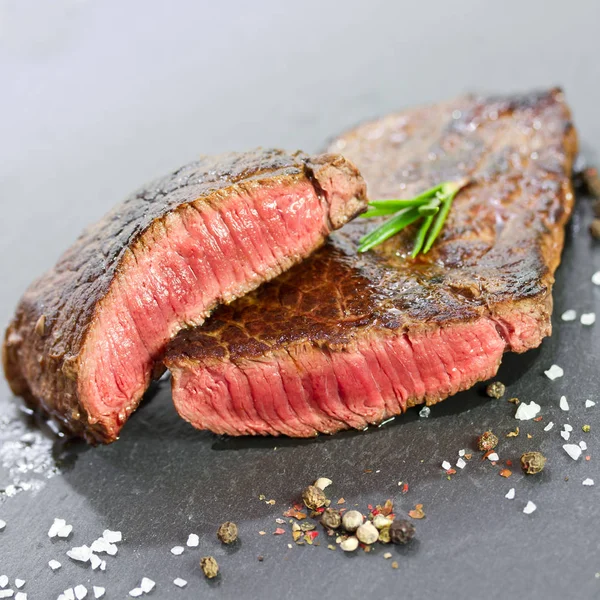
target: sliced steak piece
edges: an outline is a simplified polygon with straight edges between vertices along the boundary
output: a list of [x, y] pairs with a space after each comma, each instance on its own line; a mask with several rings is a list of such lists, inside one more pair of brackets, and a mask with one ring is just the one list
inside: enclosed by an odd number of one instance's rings
[[32, 285], [23, 297], [6, 334], [3, 355], [5, 371], [13, 392], [61, 420], [73, 433], [85, 436], [90, 441], [113, 442], [130, 413], [137, 407], [169, 339], [185, 325], [200, 325], [217, 304], [229, 302], [286, 270], [320, 246], [329, 233], [366, 208], [365, 184], [355, 167], [342, 157], [328, 154], [314, 157], [275, 150], [259, 150], [204, 158], [136, 192], [83, 234], [50, 271]]
[[332, 142], [330, 150], [342, 153], [357, 164], [367, 181], [371, 198], [410, 197], [443, 181], [468, 177], [472, 183], [459, 193], [442, 234], [429, 254], [410, 260], [413, 229], [360, 256], [355, 252], [359, 238], [378, 223], [358, 219], [330, 238], [326, 246], [300, 265], [253, 293], [216, 312], [203, 327], [184, 331], [171, 343], [165, 361], [173, 376], [173, 395], [177, 409], [194, 426], [228, 434], [284, 434], [301, 437], [379, 422], [419, 403], [433, 404], [495, 374], [505, 351], [522, 352], [536, 346], [551, 332], [552, 286], [563, 243], [564, 228], [574, 201], [569, 177], [577, 143], [570, 115], [559, 89], [526, 95], [484, 98], [467, 97], [439, 105], [407, 111], [360, 126]]

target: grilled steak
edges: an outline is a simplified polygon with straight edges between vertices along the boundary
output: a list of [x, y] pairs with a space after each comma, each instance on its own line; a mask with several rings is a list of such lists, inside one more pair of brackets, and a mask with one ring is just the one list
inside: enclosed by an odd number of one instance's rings
[[173, 396], [178, 412], [193, 425], [219, 433], [306, 436], [379, 422], [419, 403], [433, 404], [495, 374], [505, 351], [523, 352], [538, 345], [551, 332], [552, 286], [563, 243], [564, 228], [574, 201], [569, 177], [577, 143], [569, 111], [559, 90], [515, 96], [479, 98], [467, 97], [439, 105], [411, 110], [362, 125], [332, 142], [330, 150], [342, 153], [361, 168], [372, 198], [409, 197], [444, 181], [468, 178], [472, 183], [458, 194], [444, 229], [431, 252], [412, 261], [410, 254], [415, 228], [360, 256], [355, 252], [359, 238], [378, 223], [359, 219], [332, 236], [326, 246], [292, 270], [227, 307], [219, 309], [203, 327], [182, 331], [169, 346], [165, 362], [173, 374]]
[[229, 302], [282, 272], [320, 246], [328, 234], [365, 208], [365, 184], [355, 167], [338, 155], [310, 157], [302, 153], [289, 154], [278, 150], [259, 150], [247, 153], [205, 157], [136, 192], [83, 234], [52, 269], [27, 290], [7, 331], [3, 354], [5, 373], [14, 392], [62, 421], [68, 429], [93, 441], [112, 442], [145, 391], [168, 340], [185, 325], [201, 324], [218, 303]]

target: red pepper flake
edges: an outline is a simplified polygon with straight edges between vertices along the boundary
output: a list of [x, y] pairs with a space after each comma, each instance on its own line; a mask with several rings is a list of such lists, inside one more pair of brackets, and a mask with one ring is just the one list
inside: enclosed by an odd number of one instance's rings
[[311, 531], [306, 532], [306, 536], [310, 537], [311, 540], [314, 540], [319, 534], [319, 532], [315, 530]]
[[294, 509], [290, 509], [282, 514], [284, 515], [282, 516], [288, 517], [292, 517], [298, 520], [302, 520], [307, 518], [307, 514], [296, 510]]
[[304, 505], [300, 503], [295, 503], [293, 506], [296, 511], [301, 511], [304, 507]]
[[281, 528], [277, 528], [273, 533], [273, 535], [281, 535], [285, 533], [286, 533], [285, 529]]
[[511, 476], [512, 474], [512, 472], [508, 469], [502, 469], [499, 473], [500, 476], [507, 478]]
[[319, 507], [315, 512], [319, 514], [321, 514], [325, 511], [325, 507]]
[[532, 419], [536, 422], [540, 422], [543, 418], [543, 416], [539, 416]]
[[408, 492], [409, 490], [409, 485], [408, 483], [404, 483], [403, 485], [402, 492], [404, 494]]
[[589, 461], [591, 458], [590, 454], [589, 456], [588, 454], [585, 458], [586, 461]]
[[372, 473], [374, 471], [371, 469], [365, 469], [364, 472], [366, 474]]
[[344, 498], [343, 497], [341, 498], [337, 501], [338, 506], [339, 505], [345, 504], [345, 502], [346, 502]]
[[373, 509], [373, 508], [372, 504], [368, 504], [368, 508], [371, 512]]
[[409, 511], [408, 513], [411, 518], [416, 519], [422, 519], [426, 516], [423, 510], [423, 504], [416, 504], [414, 509]]
[[446, 471], [446, 474], [451, 475], [455, 474], [458, 472], [453, 468], [451, 468]]
[[467, 460], [471, 460], [472, 456], [472, 454], [471, 453], [467, 453], [466, 455], [465, 453], [465, 459]]
[[513, 465], [512, 460], [508, 459], [505, 462], [506, 465], [509, 466], [509, 467]]

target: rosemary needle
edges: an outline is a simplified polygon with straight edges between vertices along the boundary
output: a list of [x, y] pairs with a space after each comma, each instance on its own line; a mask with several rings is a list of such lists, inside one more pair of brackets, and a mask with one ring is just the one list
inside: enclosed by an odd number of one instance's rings
[[418, 220], [421, 216], [416, 208], [413, 207], [400, 212], [369, 234], [365, 236], [360, 240], [360, 244], [358, 248], [358, 252], [362, 253], [378, 245], [391, 237], [407, 226]]

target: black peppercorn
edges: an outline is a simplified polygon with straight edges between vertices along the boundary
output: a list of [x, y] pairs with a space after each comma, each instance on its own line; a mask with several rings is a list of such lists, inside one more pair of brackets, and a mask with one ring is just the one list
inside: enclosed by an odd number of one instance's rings
[[327, 508], [323, 513], [321, 518], [321, 522], [324, 527], [328, 529], [336, 529], [340, 527], [341, 523], [341, 516], [340, 511], [332, 508]]
[[416, 531], [414, 525], [408, 521], [403, 519], [395, 519], [390, 526], [389, 531], [390, 541], [395, 544], [406, 544], [412, 539]]
[[541, 472], [544, 468], [546, 462], [546, 458], [539, 452], [526, 452], [521, 457], [521, 466], [524, 472], [529, 475], [534, 474]]
[[310, 485], [303, 491], [302, 496], [304, 503], [308, 508], [312, 510], [316, 510], [321, 507], [325, 505], [327, 499], [323, 490], [315, 486]]

